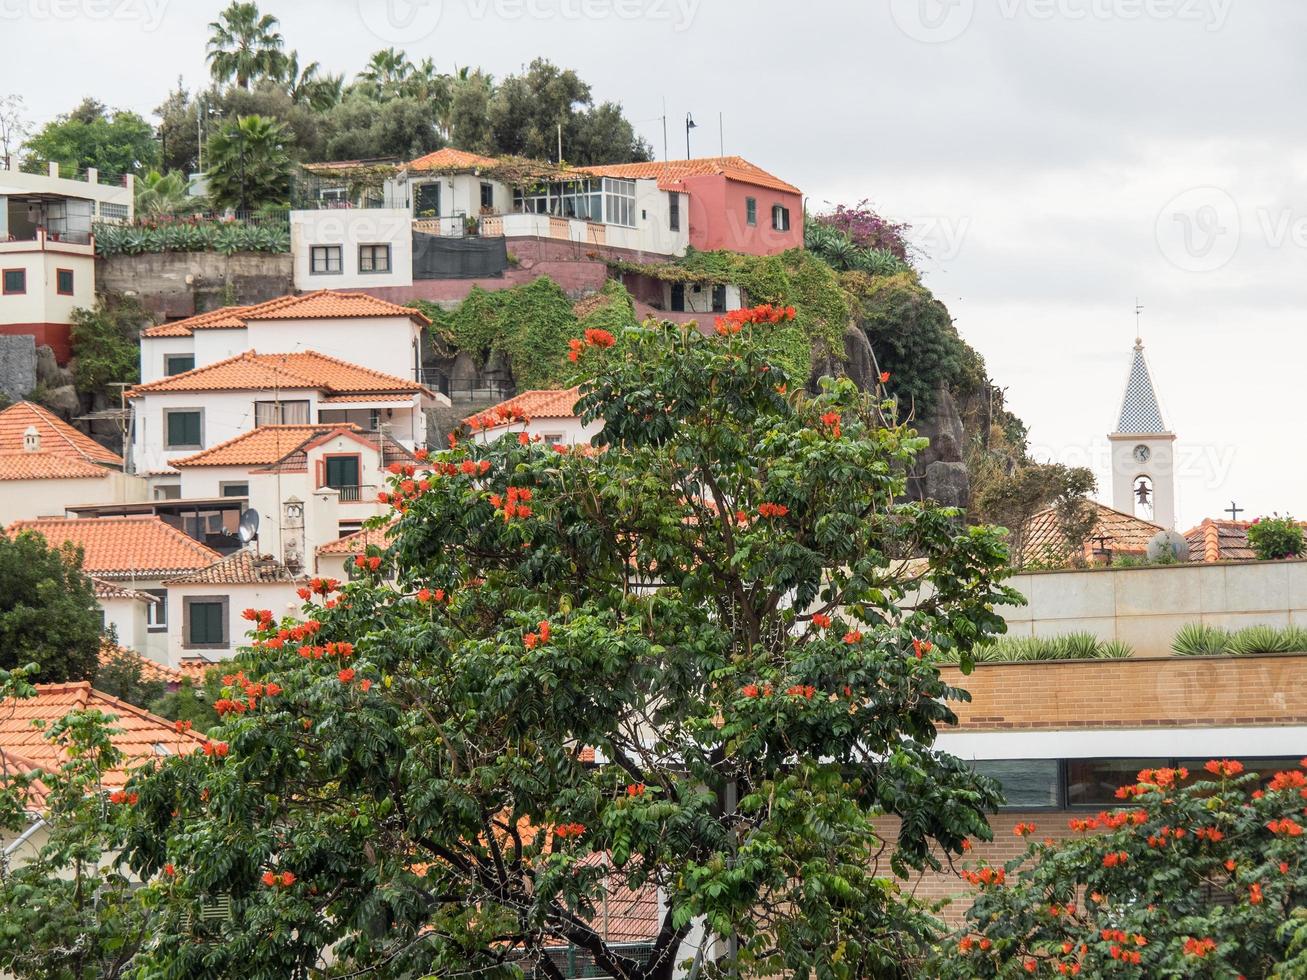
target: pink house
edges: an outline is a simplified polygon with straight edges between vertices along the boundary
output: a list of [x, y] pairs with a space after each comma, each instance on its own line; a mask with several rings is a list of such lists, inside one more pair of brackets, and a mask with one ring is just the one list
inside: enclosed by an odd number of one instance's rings
[[660, 190], [688, 196], [688, 223], [689, 245], [700, 250], [726, 250], [755, 255], [774, 254], [803, 246], [803, 202], [801, 190], [737, 156], [585, 167], [585, 171], [600, 176], [629, 180], [656, 179]]

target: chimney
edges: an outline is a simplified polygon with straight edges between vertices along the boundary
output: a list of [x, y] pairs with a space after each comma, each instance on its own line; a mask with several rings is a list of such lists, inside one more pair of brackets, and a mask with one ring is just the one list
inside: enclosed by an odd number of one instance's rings
[[41, 437], [39, 432], [34, 425], [29, 425], [24, 432], [24, 451], [30, 453], [40, 452], [41, 444]]

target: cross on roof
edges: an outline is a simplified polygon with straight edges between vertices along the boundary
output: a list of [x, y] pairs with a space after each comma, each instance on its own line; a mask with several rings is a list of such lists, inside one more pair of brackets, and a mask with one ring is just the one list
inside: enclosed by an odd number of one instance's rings
[[1231, 500], [1231, 506], [1224, 511], [1231, 515], [1231, 521], [1238, 522], [1240, 514], [1244, 512], [1244, 508], [1239, 508], [1235, 502]]

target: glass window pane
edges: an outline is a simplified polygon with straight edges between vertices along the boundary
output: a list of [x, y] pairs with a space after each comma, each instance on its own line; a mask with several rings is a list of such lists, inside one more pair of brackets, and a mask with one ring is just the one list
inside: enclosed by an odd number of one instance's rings
[[1120, 802], [1115, 795], [1117, 788], [1136, 783], [1138, 771], [1146, 769], [1170, 766], [1170, 759], [1139, 759], [1067, 760], [1067, 802], [1069, 806], [1099, 807], [1116, 805]]
[[197, 446], [201, 445], [200, 432], [200, 414], [197, 410], [196, 411], [172, 412], [167, 415], [167, 441], [169, 447], [184, 447]]
[[1001, 786], [1006, 800], [1005, 808], [1013, 809], [1055, 807], [1059, 806], [1059, 764], [1057, 760], [984, 760], [970, 763], [979, 774], [998, 780]]

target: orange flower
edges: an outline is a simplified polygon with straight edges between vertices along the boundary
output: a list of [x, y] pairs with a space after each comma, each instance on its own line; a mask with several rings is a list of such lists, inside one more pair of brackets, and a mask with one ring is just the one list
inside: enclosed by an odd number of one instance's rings
[[751, 683], [743, 686], [741, 692], [745, 698], [757, 698], [759, 695], [759, 689], [757, 685]]
[[176, 872], [174, 865], [169, 863], [164, 866], [163, 870], [165, 875], [171, 877], [175, 876]]
[[278, 878], [273, 872], [267, 871], [262, 876], [262, 882], [265, 886], [272, 887], [277, 884]]
[[1219, 775], [1225, 778], [1236, 776], [1243, 772], [1244, 766], [1240, 762], [1233, 760], [1210, 760], [1205, 765], [1206, 772]]
[[369, 679], [364, 679], [360, 682], [359, 686], [362, 691], [365, 692], [369, 691], [372, 684], [372, 681]]
[[626, 795], [629, 797], [635, 797], [644, 796], [646, 788], [644, 784], [631, 784], [626, 787]]
[[863, 635], [859, 630], [852, 630], [844, 635], [843, 640], [846, 644], [852, 645], [861, 642]]
[[355, 672], [353, 668], [343, 668], [338, 673], [338, 680], [343, 684], [347, 684], [351, 682], [355, 676]]
[[1021, 822], [1016, 824], [1013, 830], [1014, 835], [1020, 837], [1024, 837], [1034, 833], [1036, 830], [1036, 825], [1032, 823]]
[[764, 518], [781, 517], [786, 516], [789, 512], [789, 508], [785, 505], [769, 502], [765, 502], [758, 506], [758, 514]]
[[282, 887], [290, 887], [296, 881], [296, 876], [291, 872], [287, 871], [282, 873], [280, 880]]
[[879, 375], [879, 380], [881, 384], [885, 384], [889, 381], [891, 376], [889, 371], [882, 371]]
[[829, 615], [822, 613], [817, 613], [812, 616], [812, 622], [818, 627], [825, 630], [831, 626], [832, 620]]

